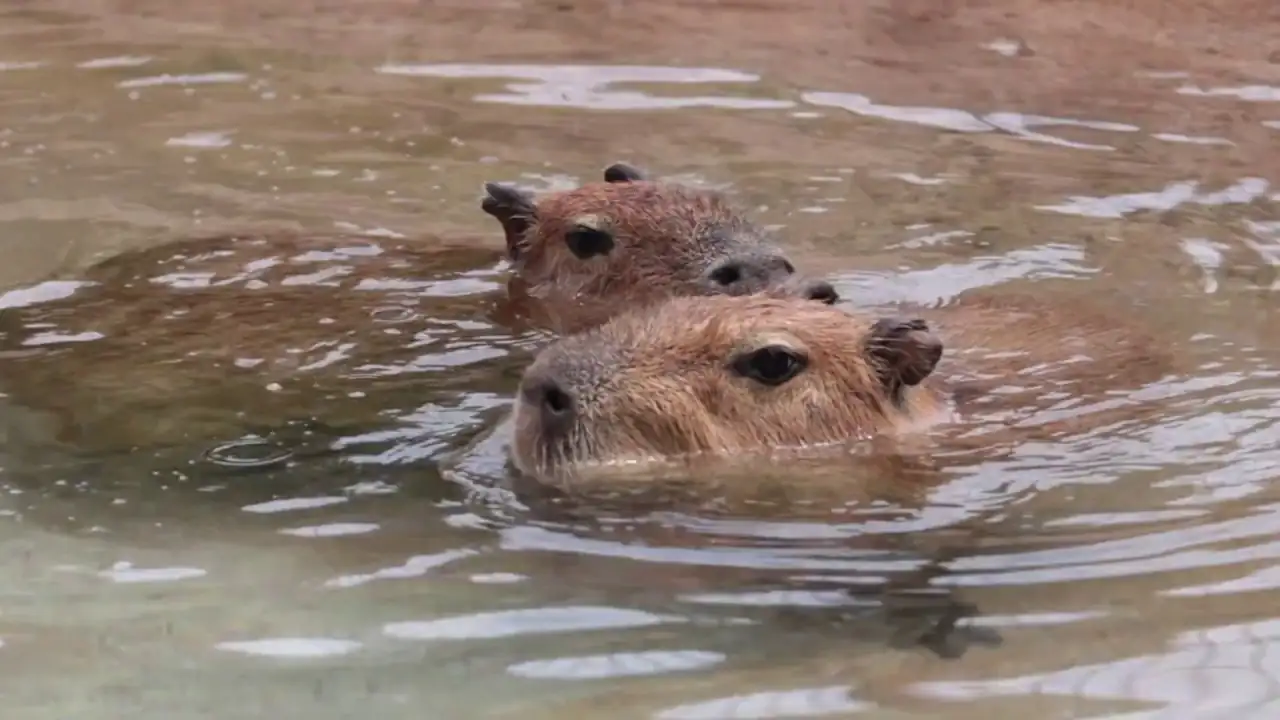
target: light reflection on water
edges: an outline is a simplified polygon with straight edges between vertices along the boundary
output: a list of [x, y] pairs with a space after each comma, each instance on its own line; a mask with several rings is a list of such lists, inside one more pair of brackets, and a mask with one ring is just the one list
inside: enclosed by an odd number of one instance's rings
[[783, 100], [706, 96], [665, 98], [638, 91], [604, 90], [609, 84], [620, 83], [690, 84], [695, 83], [751, 83], [759, 80], [759, 76], [730, 70], [668, 67], [592, 66], [497, 66], [453, 64], [449, 65], [384, 65], [376, 70], [382, 74], [452, 78], [522, 78], [533, 82], [508, 84], [508, 94], [478, 94], [473, 99], [480, 102], [549, 107], [566, 107], [597, 110], [639, 110], [697, 108], [752, 109], [787, 109], [795, 106], [795, 102]]
[[[1219, 78], [1203, 69], [1115, 70], [1145, 82], [1150, 111], [1102, 94], [1083, 106], [1014, 108], [956, 84], [950, 67], [913, 64], [939, 91], [892, 97], [862, 70], [840, 85], [794, 81], [783, 70], [673, 56], [669, 64], [528, 62], [481, 49], [442, 64], [390, 59], [351, 70], [292, 55], [189, 51], [168, 39], [109, 47], [87, 39], [54, 42], [16, 31], [0, 65], [0, 217], [9, 261], [0, 271], [0, 313], [50, 312], [5, 335], [0, 353], [0, 572], [6, 603], [0, 624], [0, 707], [5, 717], [422, 717], [544, 717], [751, 718], [865, 716], [1264, 717], [1278, 705], [1274, 592], [1280, 582], [1274, 321], [1276, 165], [1240, 161], [1271, 152], [1253, 133], [1280, 129], [1268, 106], [1280, 98], [1264, 78]], [[834, 504], [823, 519], [668, 511], [559, 516], [491, 484], [506, 473], [501, 420], [518, 371], [534, 344], [483, 314], [505, 279], [505, 264], [459, 251], [438, 265], [378, 266], [418, 234], [496, 237], [475, 206], [480, 181], [500, 178], [537, 190], [570, 188], [612, 159], [632, 159], [680, 181], [722, 187], [795, 244], [797, 257], [833, 274], [839, 291], [859, 304], [944, 303], [969, 290], [1000, 288], [1107, 296], [1113, 310], [1172, 328], [1192, 370], [1127, 397], [1159, 404], [1161, 413], [1086, 434], [1024, 444], [1001, 456], [939, 457], [944, 478], [921, 503]], [[369, 240], [280, 254], [241, 247], [225, 274], [196, 267], [219, 258], [164, 253], [118, 274], [93, 275], [100, 260], [234, 221], [364, 233]], [[226, 343], [213, 322], [187, 324], [167, 293], [198, 290], [315, 292]], [[162, 300], [154, 318], [103, 321], [133, 300], [99, 292], [129, 282]], [[1032, 44], [982, 33], [971, 45], [996, 62], [1033, 62]], [[1050, 397], [1060, 414], [1101, 410]], [[433, 463], [464, 449], [461, 457], [439, 478]]]

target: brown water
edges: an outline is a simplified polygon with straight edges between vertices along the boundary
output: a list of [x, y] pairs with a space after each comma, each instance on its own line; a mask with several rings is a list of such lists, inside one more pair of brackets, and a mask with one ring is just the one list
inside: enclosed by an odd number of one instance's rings
[[[1280, 33], [1272, 2], [814, 3], [544, 2], [184, 3], [115, 0], [96, 3], [0, 3], [0, 312], [23, 318], [56, 300], [49, 325], [8, 329], [0, 365], [0, 588], [0, 715], [5, 718], [582, 717], [594, 718], [971, 717], [1271, 718], [1280, 708], [1280, 449], [1277, 322], [1280, 254]], [[496, 225], [476, 209], [480, 181], [496, 178], [548, 189], [588, 180], [613, 159], [628, 159], [680, 180], [724, 186], [856, 303], [944, 299], [975, 287], [1091, 296], [1170, 333], [1192, 372], [1137, 392], [1161, 405], [1157, 416], [954, 466], [922, 507], [851, 507], [842, 522], [626, 514], [571, 524], [471, 493], [439, 476], [434, 464], [497, 421], [531, 346], [486, 314], [504, 278]], [[326, 296], [325, 273], [374, 261], [340, 241], [298, 271], [308, 299], [273, 313], [255, 336], [173, 319], [130, 324], [126, 296], [94, 302], [95, 263], [181, 237], [231, 227], [375, 232], [393, 257], [402, 238], [483, 238], [364, 296]], [[207, 459], [257, 429], [293, 456], [247, 468]], [[164, 248], [122, 271], [138, 281], [205, 282], [173, 268], [205, 261]], [[287, 347], [305, 312], [345, 311], [313, 347]], [[499, 476], [501, 451], [487, 441], [467, 452], [460, 476]], [[193, 347], [227, 354], [238, 370], [186, 372]], [[240, 298], [264, 270], [250, 252], [224, 292]], [[877, 594], [888, 583], [929, 593]]]

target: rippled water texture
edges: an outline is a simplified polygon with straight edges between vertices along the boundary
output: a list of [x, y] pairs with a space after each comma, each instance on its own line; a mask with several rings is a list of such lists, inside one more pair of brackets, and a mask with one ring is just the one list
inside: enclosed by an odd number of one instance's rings
[[[854, 2], [506, 2], [211, 2], [0, 3], [0, 551], [0, 717], [9, 718], [761, 718], [836, 717], [1273, 718], [1280, 712], [1280, 449], [1276, 293], [1280, 286], [1280, 21], [1270, 0]], [[1133, 392], [1152, 412], [1006, 452], [942, 454], [932, 460], [942, 479], [923, 498], [845, 501], [825, 496], [803, 517], [765, 504], [745, 514], [612, 506], [587, 513], [513, 500], [503, 486], [503, 410], [539, 339], [501, 311], [506, 275], [497, 223], [477, 210], [481, 181], [506, 179], [536, 190], [573, 187], [621, 158], [678, 181], [722, 187], [764, 224], [776, 226], [799, 264], [828, 273], [853, 303], [948, 302], [966, 290], [1096, 300], [1110, 313], [1161, 331], [1186, 370]], [[183, 238], [266, 230], [320, 232], [330, 239], [308, 246], [170, 244]], [[824, 470], [797, 464], [789, 481], [797, 493]], [[1093, 412], [1055, 399], [1062, 414]]]

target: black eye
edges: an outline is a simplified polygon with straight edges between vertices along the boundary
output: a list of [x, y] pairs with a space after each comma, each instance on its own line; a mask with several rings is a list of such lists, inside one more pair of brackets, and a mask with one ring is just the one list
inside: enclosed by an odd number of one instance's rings
[[711, 280], [722, 286], [730, 286], [740, 281], [742, 276], [739, 266], [735, 264], [721, 266], [710, 274]]
[[585, 260], [595, 256], [608, 255], [613, 249], [615, 245], [613, 237], [610, 233], [601, 230], [579, 226], [568, 231], [565, 238], [568, 248], [579, 259]]
[[786, 347], [780, 346], [769, 346], [742, 354], [733, 361], [732, 368], [738, 375], [755, 380], [769, 386], [780, 386], [797, 375], [807, 367], [807, 358]]

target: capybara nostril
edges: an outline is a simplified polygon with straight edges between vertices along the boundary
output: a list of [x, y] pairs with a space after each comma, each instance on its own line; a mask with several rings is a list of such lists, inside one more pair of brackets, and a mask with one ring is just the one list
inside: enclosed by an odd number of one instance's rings
[[542, 403], [543, 407], [543, 411], [554, 417], [562, 417], [572, 412], [572, 401], [568, 394], [553, 385], [544, 389]]
[[839, 300], [840, 296], [833, 286], [828, 281], [818, 280], [809, 284], [803, 292], [803, 296], [807, 299], [819, 301], [828, 305], [833, 305]]
[[576, 404], [572, 396], [562, 385], [552, 378], [543, 376], [529, 378], [523, 383], [522, 394], [525, 402], [536, 409], [543, 417], [546, 424], [553, 426], [562, 426], [571, 421], [576, 410]]
[[738, 283], [742, 280], [743, 274], [740, 264], [736, 263], [728, 263], [717, 268], [710, 273], [711, 280], [717, 284], [724, 287], [730, 287]]
[[763, 291], [770, 287], [788, 282], [795, 272], [794, 266], [783, 256], [767, 252], [748, 252], [731, 258], [710, 269], [705, 276], [717, 292], [735, 295], [751, 294]]

